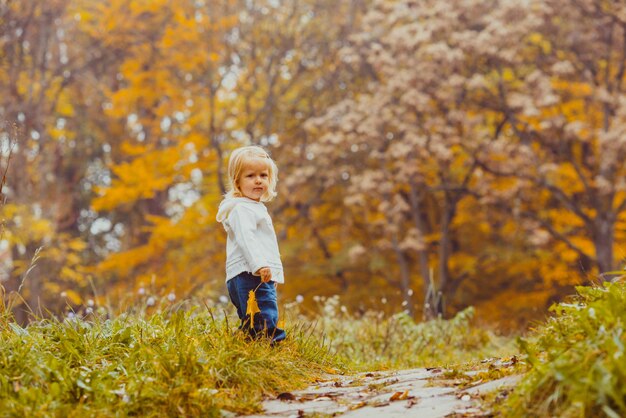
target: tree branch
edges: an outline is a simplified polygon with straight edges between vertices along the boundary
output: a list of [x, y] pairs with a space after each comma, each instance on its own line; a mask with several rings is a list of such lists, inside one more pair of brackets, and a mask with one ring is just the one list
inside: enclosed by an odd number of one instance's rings
[[524, 211], [521, 215], [534, 220], [541, 224], [554, 238], [562, 242], [582, 257], [586, 257], [594, 261], [596, 261], [595, 257], [585, 253], [581, 248], [577, 246], [566, 236], [557, 230], [547, 221], [538, 216], [535, 212]]

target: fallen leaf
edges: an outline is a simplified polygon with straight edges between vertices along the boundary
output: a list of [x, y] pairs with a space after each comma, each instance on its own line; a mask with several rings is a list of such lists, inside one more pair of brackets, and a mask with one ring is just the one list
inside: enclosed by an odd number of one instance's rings
[[389, 401], [404, 400], [408, 398], [408, 391], [403, 391], [405, 392], [396, 392], [390, 397]]
[[283, 401], [292, 401], [296, 399], [295, 395], [294, 395], [291, 393], [287, 392], [284, 392], [277, 395], [277, 399]]

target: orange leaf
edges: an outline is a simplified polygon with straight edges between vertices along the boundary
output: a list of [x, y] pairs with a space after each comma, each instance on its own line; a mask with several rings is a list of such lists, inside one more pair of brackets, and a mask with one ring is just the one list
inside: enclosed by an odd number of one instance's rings
[[403, 391], [405, 392], [396, 392], [391, 396], [389, 400], [392, 401], [400, 400], [404, 400], [408, 398], [408, 391]]

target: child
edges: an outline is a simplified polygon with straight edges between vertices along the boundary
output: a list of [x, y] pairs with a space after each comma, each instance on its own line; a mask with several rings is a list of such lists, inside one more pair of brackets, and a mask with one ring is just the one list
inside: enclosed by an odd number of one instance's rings
[[[241, 322], [240, 329], [244, 329], [254, 337], [258, 335], [266, 335], [271, 338], [273, 343], [285, 339], [285, 331], [277, 327], [278, 313], [276, 290], [276, 283], [284, 283], [283, 270], [276, 236], [271, 219], [264, 202], [272, 200], [276, 196], [277, 168], [274, 162], [263, 148], [256, 146], [240, 147], [231, 153], [228, 165], [228, 192], [218, 208], [217, 221], [222, 223], [227, 233], [226, 281], [230, 299], [235, 306]], [[253, 316], [254, 324], [250, 323], [250, 315], [246, 315], [249, 291], [254, 289], [260, 312]]]

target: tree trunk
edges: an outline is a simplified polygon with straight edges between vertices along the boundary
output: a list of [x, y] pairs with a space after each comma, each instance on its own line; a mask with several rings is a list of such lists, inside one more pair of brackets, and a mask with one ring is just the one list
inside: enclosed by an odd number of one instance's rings
[[[597, 217], [593, 227], [593, 238], [595, 249], [597, 264], [601, 274], [605, 272], [613, 271], [615, 267], [614, 264], [613, 245], [614, 239], [614, 222], [613, 222], [605, 217]], [[600, 276], [606, 279], [610, 279], [610, 275], [608, 276]]]
[[399, 243], [395, 232], [392, 241], [392, 245], [397, 258], [398, 264], [400, 268], [400, 278], [401, 290], [403, 298], [403, 305], [410, 316], [413, 317], [415, 312], [411, 299], [410, 291], [410, 270], [408, 261], [406, 255], [403, 250], [399, 247]]
[[[410, 187], [409, 199], [412, 210], [411, 214], [415, 228], [418, 230], [422, 237], [426, 234], [426, 227], [422, 218], [422, 202], [418, 191], [418, 187], [412, 179], [409, 183]], [[429, 262], [428, 249], [424, 243], [424, 247], [418, 251], [419, 269], [423, 284], [423, 291], [424, 305], [429, 302], [427, 300], [428, 291], [430, 284]]]
[[441, 216], [439, 256], [439, 279], [438, 288], [442, 295], [439, 299], [436, 308], [437, 315], [444, 316], [444, 308], [443, 298], [448, 295], [450, 276], [449, 269], [450, 247], [451, 243], [450, 230], [450, 225], [455, 214], [456, 210], [456, 206], [460, 198], [459, 196], [450, 196], [447, 192], [444, 196], [443, 205]]
[[[449, 229], [450, 219], [450, 210], [448, 198], [443, 199], [444, 205], [441, 216], [439, 255], [439, 289], [445, 293], [449, 278], [449, 272], [448, 263], [450, 254], [450, 233]], [[437, 313], [443, 314], [443, 312], [439, 312]]]

